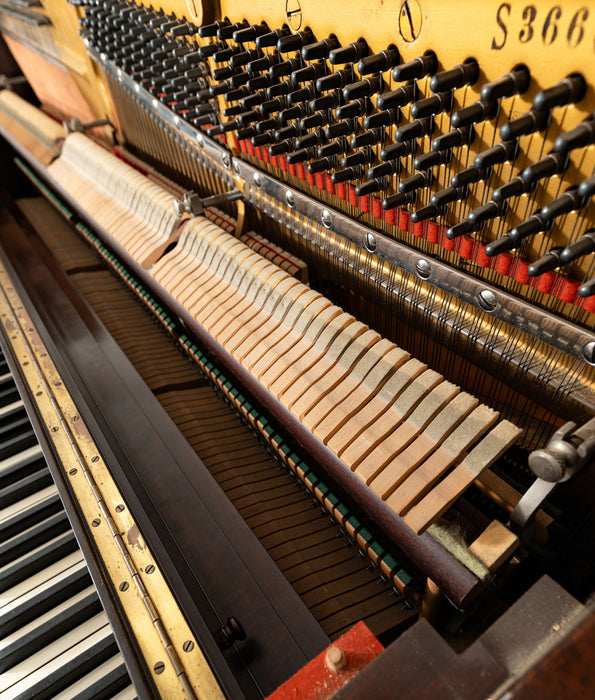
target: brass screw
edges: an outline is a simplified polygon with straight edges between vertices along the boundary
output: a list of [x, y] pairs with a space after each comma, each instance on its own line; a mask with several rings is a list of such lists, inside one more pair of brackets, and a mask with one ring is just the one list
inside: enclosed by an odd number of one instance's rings
[[165, 669], [165, 665], [161, 660], [154, 665], [154, 670], [156, 674], [162, 674]]

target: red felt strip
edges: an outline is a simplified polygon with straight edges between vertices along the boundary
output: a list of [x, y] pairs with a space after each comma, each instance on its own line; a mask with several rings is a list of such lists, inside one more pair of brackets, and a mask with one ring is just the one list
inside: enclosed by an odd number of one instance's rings
[[429, 242], [434, 244], [438, 243], [439, 238], [440, 230], [439, 224], [433, 221], [429, 221], [428, 225], [426, 237]]

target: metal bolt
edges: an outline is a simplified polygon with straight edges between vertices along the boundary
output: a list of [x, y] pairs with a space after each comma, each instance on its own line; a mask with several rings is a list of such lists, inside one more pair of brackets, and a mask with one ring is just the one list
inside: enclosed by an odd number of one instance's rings
[[179, 127], [180, 123], [180, 120], [178, 116], [175, 116], [173, 122], [174, 120], [174, 125], [177, 127]]
[[60, 429], [59, 428], [58, 426], [53, 426], [51, 429], [51, 431], [55, 433], [56, 432]]
[[150, 564], [145, 567], [145, 572], [146, 574], [150, 574], [154, 572], [155, 570], [155, 566], [151, 564]]
[[374, 235], [369, 232], [365, 234], [364, 245], [366, 249], [370, 252], [375, 252], [377, 245]]
[[583, 351], [584, 356], [587, 361], [591, 364], [595, 364], [595, 341], [591, 341], [584, 346]]
[[346, 659], [342, 650], [335, 646], [327, 649], [325, 660], [325, 664], [330, 672], [337, 674], [344, 670], [346, 666]]
[[253, 177], [253, 181], [256, 187], [261, 187], [262, 183], [262, 180], [260, 174], [257, 172], [255, 172]]
[[228, 153], [224, 153], [222, 156], [222, 162], [225, 167], [228, 168], [230, 167], [231, 161], [230, 157]]
[[485, 289], [481, 291], [478, 296], [479, 305], [486, 311], [489, 312], [493, 311], [497, 305], [497, 298], [495, 294], [490, 290]]
[[136, 93], [139, 94], [140, 92], [140, 86], [139, 84], [135, 84], [134, 87]]
[[324, 209], [322, 212], [321, 217], [321, 221], [323, 225], [327, 228], [331, 228], [332, 224], [332, 216], [330, 212], [328, 210]]
[[294, 207], [295, 201], [293, 192], [289, 190], [287, 190], [285, 194], [285, 200], [288, 206], [292, 208]]
[[121, 592], [125, 592], [129, 587], [129, 583], [126, 581], [125, 581], [121, 583], [120, 582], [119, 589]]
[[417, 261], [415, 266], [418, 276], [423, 279], [429, 279], [431, 272], [431, 267], [428, 261], [424, 259], [421, 259]]
[[77, 473], [77, 469], [75, 468], [73, 468], [69, 470], [69, 475], [73, 476]]
[[152, 107], [157, 110], [159, 103], [157, 99], [153, 99], [152, 102]]
[[204, 139], [203, 135], [199, 133], [196, 138], [199, 146], [202, 147], [204, 146]]
[[122, 504], [118, 504], [115, 509], [118, 513], [122, 512], [125, 510], [125, 506]]
[[99, 518], [95, 518], [91, 523], [93, 527], [97, 527], [100, 525], [101, 521]]
[[239, 162], [234, 160], [233, 165], [233, 169], [235, 173], [239, 175], [241, 170]]
[[162, 674], [165, 669], [165, 665], [163, 662], [159, 661], [154, 666], [154, 672], [157, 674]]
[[194, 646], [194, 642], [191, 640], [186, 640], [183, 645], [183, 649], [185, 652], [189, 652], [193, 650]]

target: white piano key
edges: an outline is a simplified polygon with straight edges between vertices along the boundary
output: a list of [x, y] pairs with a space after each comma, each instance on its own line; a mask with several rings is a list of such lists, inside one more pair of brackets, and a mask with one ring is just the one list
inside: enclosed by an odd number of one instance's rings
[[128, 686], [128, 687], [112, 697], [111, 700], [137, 700], [137, 696], [136, 691], [133, 685]]
[[43, 454], [41, 446], [38, 444], [24, 450], [17, 454], [0, 461], [0, 477], [5, 473], [13, 469], [16, 469], [30, 463], [36, 459], [41, 458]]
[[[91, 585], [70, 597], [65, 601], [21, 627], [0, 641], [0, 669], [4, 670], [9, 667], [15, 665], [14, 661], [6, 660], [7, 655], [23, 655], [30, 656], [35, 652], [27, 651], [27, 647], [31, 646], [30, 641], [38, 648], [44, 645], [40, 638], [48, 625], [54, 625], [70, 615], [72, 618], [72, 610], [90, 600], [94, 599], [99, 608], [96, 612], [101, 608], [95, 587]], [[77, 622], [72, 622], [71, 628], [77, 627]], [[82, 624], [83, 620], [78, 620], [78, 624]], [[60, 635], [54, 633], [54, 637]]]
[[14, 700], [18, 698], [35, 697], [35, 686], [45, 680], [52, 674], [74, 663], [78, 654], [98, 643], [108, 638], [112, 635], [107, 616], [102, 612], [49, 645], [33, 656], [0, 675], [0, 688], [5, 688], [0, 693], [0, 700]]
[[[97, 686], [106, 685], [110, 679], [110, 674], [114, 679], [118, 678], [120, 683], [122, 683], [122, 675], [126, 675], [125, 664], [123, 657], [118, 653], [97, 667], [63, 691], [54, 696], [52, 700], [87, 700], [91, 698], [96, 698], [98, 694]], [[120, 672], [124, 666], [124, 673]], [[123, 684], [129, 680], [126, 679]]]
[[15, 503], [0, 511], [0, 525], [12, 518], [24, 513], [29, 509], [41, 504], [45, 501], [51, 501], [58, 493], [57, 489], [55, 485], [51, 485]]
[[82, 554], [79, 550], [71, 554], [17, 585], [0, 594], [0, 610], [3, 616], [8, 615], [10, 610], [64, 579], [73, 573], [86, 568]]
[[0, 407], [0, 420], [13, 414], [24, 408], [24, 404], [22, 400], [18, 400], [14, 402], [6, 405], [7, 406]]

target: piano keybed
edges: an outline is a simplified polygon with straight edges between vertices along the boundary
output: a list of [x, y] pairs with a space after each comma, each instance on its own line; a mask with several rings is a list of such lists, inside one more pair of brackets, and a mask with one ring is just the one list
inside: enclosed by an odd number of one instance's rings
[[136, 695], [110, 625], [88, 571], [51, 476], [4, 357], [0, 361], [3, 369], [0, 414], [0, 616], [0, 697], [4, 700], [51, 697], [56, 699], [111, 698], [115, 700], [132, 700]]

